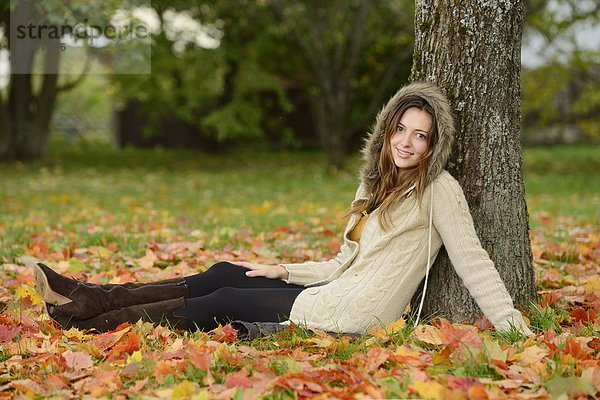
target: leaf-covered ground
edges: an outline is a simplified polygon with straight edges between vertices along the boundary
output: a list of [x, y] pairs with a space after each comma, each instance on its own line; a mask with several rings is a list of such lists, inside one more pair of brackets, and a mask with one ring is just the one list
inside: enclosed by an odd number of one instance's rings
[[33, 287], [33, 276], [27, 264], [39, 258], [65, 274], [95, 282], [145, 281], [197, 273], [219, 260], [289, 261], [326, 258], [337, 252], [345, 208], [355, 189], [355, 176], [344, 173], [325, 175], [318, 155], [304, 154], [235, 153], [212, 157], [186, 153], [144, 151], [63, 153], [54, 163], [34, 166], [12, 165], [0, 167], [0, 396], [10, 398], [75, 398], [84, 397], [228, 399], [273, 398], [442, 398], [455, 399], [518, 398], [595, 398], [600, 387], [600, 279], [597, 266], [600, 252], [598, 151], [578, 148], [528, 151], [525, 155], [527, 186], [539, 304], [524, 311], [537, 335], [528, 339], [515, 332], [497, 335], [483, 319], [472, 325], [453, 324], [437, 318], [416, 329], [404, 320], [358, 338], [328, 336], [322, 332], [293, 327], [271, 338], [240, 342], [228, 325], [212, 332], [188, 334], [140, 322], [103, 334], [62, 330], [49, 320]]

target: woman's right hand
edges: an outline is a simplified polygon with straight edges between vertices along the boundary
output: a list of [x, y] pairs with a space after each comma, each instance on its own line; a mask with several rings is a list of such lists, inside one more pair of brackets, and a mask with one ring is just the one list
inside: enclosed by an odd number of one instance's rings
[[289, 277], [289, 273], [286, 268], [280, 265], [270, 265], [253, 263], [242, 261], [232, 262], [232, 263], [249, 269], [250, 270], [246, 272], [246, 276], [251, 277], [263, 277], [271, 279], [278, 279], [287, 280]]

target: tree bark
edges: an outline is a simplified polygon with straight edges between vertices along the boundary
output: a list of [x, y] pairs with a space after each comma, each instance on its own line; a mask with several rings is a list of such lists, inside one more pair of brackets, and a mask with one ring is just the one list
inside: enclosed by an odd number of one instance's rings
[[58, 71], [60, 54], [60, 41], [55, 39], [46, 41], [44, 74], [40, 92], [35, 101], [36, 111], [31, 128], [31, 141], [29, 147], [23, 151], [33, 158], [43, 158], [47, 156], [50, 128], [52, 116], [54, 112], [58, 90], [58, 74], [55, 72]]
[[12, 151], [11, 146], [11, 137], [10, 128], [11, 124], [9, 111], [8, 108], [8, 102], [2, 98], [2, 93], [0, 93], [0, 160], [6, 159], [13, 158], [13, 155], [9, 153]]
[[[10, 30], [9, 41], [14, 40], [10, 55], [11, 71], [7, 98], [5, 102], [0, 99], [0, 160], [31, 160], [46, 157], [52, 116], [55, 108], [58, 91], [58, 70], [60, 54], [60, 39], [49, 39], [44, 41], [40, 39], [18, 39], [16, 46], [15, 30]], [[31, 1], [23, 1], [18, 3], [11, 16], [11, 21], [16, 25], [21, 24], [26, 25], [33, 21], [40, 21], [39, 11]], [[40, 88], [36, 96], [32, 82], [34, 71], [34, 58], [37, 53], [43, 53], [44, 67]]]
[[[460, 183], [465, 193], [480, 241], [493, 260], [517, 307], [527, 307], [536, 297], [529, 232], [528, 214], [525, 199], [520, 138], [520, 54], [524, 7], [523, 0], [482, 2], [475, 0], [416, 0], [415, 28], [416, 38], [411, 79], [434, 81], [446, 93], [455, 112], [457, 127], [457, 137], [447, 169]], [[472, 321], [482, 314], [455, 272], [444, 249], [441, 250], [432, 269], [424, 307], [424, 315], [439, 315], [454, 321]]]

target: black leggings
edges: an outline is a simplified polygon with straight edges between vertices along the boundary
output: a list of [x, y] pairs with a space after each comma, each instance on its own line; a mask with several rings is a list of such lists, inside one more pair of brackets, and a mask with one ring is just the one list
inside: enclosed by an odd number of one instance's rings
[[220, 262], [210, 267], [206, 272], [184, 278], [188, 286], [190, 297], [186, 299], [186, 305], [183, 310], [179, 310], [174, 314], [187, 318], [189, 330], [199, 329], [205, 331], [213, 329], [219, 324], [224, 324], [234, 320], [238, 320], [254, 322], [280, 322], [288, 319], [294, 300], [305, 287], [286, 283], [280, 280], [261, 277], [248, 277], [244, 274], [249, 269], [226, 262]]

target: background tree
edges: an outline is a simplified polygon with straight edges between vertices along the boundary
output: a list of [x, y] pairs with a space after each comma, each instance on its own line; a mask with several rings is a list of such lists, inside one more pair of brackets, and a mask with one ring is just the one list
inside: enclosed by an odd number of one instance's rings
[[[317, 131], [330, 167], [337, 168], [341, 167], [348, 147], [347, 142], [360, 130], [364, 128], [368, 120], [380, 105], [384, 96], [389, 94], [390, 82], [400, 83], [397, 79], [402, 66], [408, 64], [412, 48], [410, 31], [412, 23], [412, 6], [405, 2], [390, 2], [374, 0], [332, 1], [304, 1], [292, 3], [276, 0], [270, 2], [289, 38], [300, 49], [313, 81], [311, 96]], [[357, 114], [354, 108], [360, 93], [370, 99]], [[360, 69], [367, 76], [372, 90], [361, 91]], [[364, 55], [378, 53], [377, 57], [365, 57], [371, 62], [368, 73], [361, 64], [365, 59]], [[383, 30], [394, 32], [393, 36], [382, 35]], [[393, 57], [383, 55], [393, 48]]]
[[528, 0], [527, 7], [524, 41], [537, 46], [536, 64], [524, 59], [522, 75], [523, 87], [523, 105], [522, 112], [525, 143], [559, 143], [566, 140], [600, 140], [600, 59], [600, 50], [582, 36], [582, 30], [597, 25], [600, 21], [600, 3], [592, 0]]
[[[528, 214], [525, 200], [520, 139], [520, 61], [524, 6], [523, 1], [499, 2], [422, 0], [417, 3], [415, 19], [415, 47], [412, 75], [412, 80], [427, 80], [436, 82], [448, 96], [456, 114], [457, 136], [448, 170], [460, 183], [465, 193], [479, 238], [492, 259], [517, 305], [525, 306], [536, 297], [529, 233]], [[427, 314], [442, 315], [456, 321], [471, 321], [481, 313], [453, 269], [446, 253], [442, 249], [432, 269], [424, 309]]]
[[[365, 2], [319, 2], [307, 0], [293, 2], [265, 1], [179, 2], [175, 4], [158, 0], [151, 4], [161, 21], [162, 30], [154, 36], [152, 76], [116, 77], [117, 87], [123, 101], [140, 101], [149, 129], [156, 128], [160, 119], [175, 116], [196, 129], [199, 135], [230, 143], [257, 142], [265, 138], [265, 129], [287, 143], [291, 126], [285, 124], [285, 118], [298, 104], [293, 104], [290, 94], [312, 102], [312, 120], [304, 124], [305, 136], [312, 137], [315, 130], [331, 165], [340, 166], [347, 151], [360, 147], [362, 134], [383, 98], [389, 95], [408, 78], [412, 48], [412, 23], [413, 7], [409, 2], [393, 3], [377, 0]], [[173, 12], [184, 13], [204, 27], [216, 27], [220, 37], [218, 48], [202, 48], [190, 42], [175, 49], [176, 40], [162, 14]]]
[[[59, 93], [70, 90], [80, 83], [87, 74], [88, 62], [84, 63], [80, 71], [71, 71], [74, 75], [61, 75], [62, 69], [61, 60], [65, 55], [64, 39], [68, 32], [63, 30], [63, 26], [73, 27], [85, 21], [89, 26], [94, 25], [106, 27], [117, 8], [123, 6], [122, 2], [96, 0], [87, 2], [48, 0], [41, 2], [29, 0], [15, 0], [11, 2], [4, 2], [0, 7], [0, 30], [3, 34], [3, 39], [0, 43], [0, 49], [10, 51], [10, 74], [8, 87], [0, 91], [0, 159], [11, 159], [28, 160], [43, 157], [47, 154], [51, 123]], [[70, 36], [74, 40], [79, 39], [86, 40], [91, 32], [80, 31], [79, 37]], [[20, 37], [23, 31], [17, 28], [21, 25], [25, 27], [26, 37]]]
[[262, 137], [261, 125], [265, 118], [257, 97], [263, 91], [278, 91], [282, 89], [276, 78], [260, 64], [260, 40], [264, 40], [264, 30], [273, 22], [269, 13], [259, 12], [263, 7], [251, 1], [236, 2], [232, 1], [212, 2], [183, 1], [175, 2], [157, 0], [152, 2], [152, 10], [159, 23], [159, 29], [153, 33], [152, 73], [148, 75], [129, 76], [123, 75], [114, 77], [118, 98], [123, 102], [134, 102], [140, 105], [139, 112], [145, 120], [145, 130], [148, 135], [159, 135], [160, 122], [166, 119], [175, 119], [195, 130], [196, 134], [218, 141], [234, 140], [239, 141], [255, 140]]

